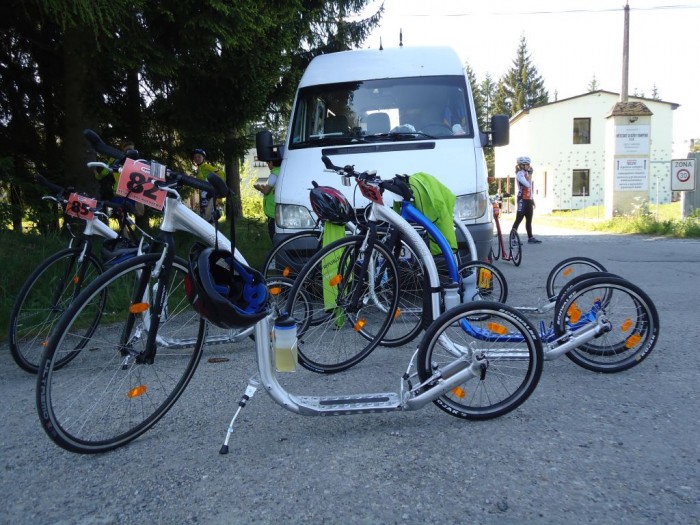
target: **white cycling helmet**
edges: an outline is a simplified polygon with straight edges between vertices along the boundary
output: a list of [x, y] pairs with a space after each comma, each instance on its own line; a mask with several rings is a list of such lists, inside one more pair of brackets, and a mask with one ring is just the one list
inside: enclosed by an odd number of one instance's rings
[[522, 156], [517, 158], [517, 163], [520, 164], [531, 164], [531, 160], [530, 157], [526, 156]]

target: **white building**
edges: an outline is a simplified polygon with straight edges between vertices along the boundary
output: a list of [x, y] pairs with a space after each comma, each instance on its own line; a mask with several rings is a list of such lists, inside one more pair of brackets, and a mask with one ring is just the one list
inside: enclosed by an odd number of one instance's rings
[[[619, 94], [600, 90], [520, 111], [510, 119], [510, 146], [495, 148], [495, 172], [502, 192], [515, 193], [514, 170], [517, 157], [526, 155], [532, 158], [534, 193], [538, 211], [566, 210], [604, 204], [604, 196], [606, 164], [611, 157], [605, 149], [610, 143], [610, 138], [606, 137], [607, 123], [611, 110], [619, 100]], [[629, 96], [629, 102], [642, 101], [651, 112], [648, 195], [650, 204], [671, 202], [670, 177], [670, 162], [672, 158], [672, 139], [673, 111], [680, 105], [673, 103]], [[637, 117], [630, 117], [631, 124]]]

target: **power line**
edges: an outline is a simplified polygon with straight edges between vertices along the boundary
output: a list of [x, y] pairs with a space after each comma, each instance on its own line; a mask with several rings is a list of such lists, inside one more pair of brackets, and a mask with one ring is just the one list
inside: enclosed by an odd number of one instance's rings
[[[525, 15], [567, 14], [595, 13], [612, 12], [619, 12], [624, 10], [624, 6], [617, 8], [589, 9], [578, 9], [551, 11], [521, 11], [499, 12], [486, 13], [482, 12], [476, 13], [459, 13], [449, 14], [445, 13], [437, 14], [415, 14], [405, 13], [404, 16], [411, 17], [432, 17], [436, 16], [453, 17], [478, 16], [502, 16]], [[700, 8], [700, 4], [679, 4], [675, 5], [669, 5], [642, 7], [634, 7], [630, 6], [630, 11], [648, 11], [661, 10], [684, 9], [696, 9]]]

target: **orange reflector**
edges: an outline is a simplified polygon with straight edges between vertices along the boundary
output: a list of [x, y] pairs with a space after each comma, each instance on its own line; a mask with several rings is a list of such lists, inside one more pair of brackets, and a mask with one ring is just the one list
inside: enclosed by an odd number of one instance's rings
[[580, 320], [582, 312], [581, 311], [578, 307], [575, 302], [568, 308], [567, 313], [568, 317], [569, 315], [570, 320], [572, 323], [576, 323]]
[[629, 331], [629, 330], [632, 326], [633, 322], [632, 320], [628, 318], [629, 319], [624, 320], [621, 325], [620, 328], [622, 332], [624, 332]]
[[488, 330], [500, 335], [505, 335], [508, 333], [508, 329], [506, 327], [501, 324], [493, 322], [489, 322], [486, 326], [487, 326]]
[[287, 277], [291, 274], [291, 270], [289, 267], [285, 267], [282, 272], [283, 277]]
[[625, 345], [627, 349], [630, 349], [637, 345], [638, 345], [641, 340], [641, 335], [639, 334], [633, 334], [626, 340]]
[[148, 303], [133, 303], [129, 308], [129, 312], [135, 314], [139, 314], [144, 312], [148, 310]]
[[77, 285], [80, 283], [80, 279], [79, 276], [74, 276], [73, 279], [72, 278], [74, 284]]
[[269, 291], [270, 295], [274, 295], [272, 296], [279, 295], [281, 292], [281, 287], [275, 286], [271, 287], [270, 286]]
[[147, 392], [147, 388], [145, 385], [140, 385], [131, 389], [127, 392], [127, 397], [131, 399], [131, 398], [135, 398], [140, 396]]
[[489, 269], [480, 269], [479, 273], [478, 286], [481, 288], [491, 288], [492, 273]]
[[401, 311], [400, 308], [397, 308], [395, 313], [394, 315], [394, 319], [396, 319], [401, 315]]
[[451, 391], [454, 396], [458, 398], [462, 399], [465, 397], [466, 393], [460, 386], [453, 388]]
[[354, 330], [359, 332], [360, 331], [361, 331], [366, 324], [366, 321], [363, 319], [359, 319], [354, 325]]
[[329, 281], [330, 286], [336, 286], [341, 282], [342, 278], [342, 276], [340, 275], [334, 275]]
[[41, 346], [45, 347], [48, 346], [48, 340], [46, 340], [42, 342], [41, 345]]
[[567, 277], [572, 273], [573, 269], [574, 268], [569, 267], [565, 269], [564, 268], [563, 273], [562, 271], [563, 276]]

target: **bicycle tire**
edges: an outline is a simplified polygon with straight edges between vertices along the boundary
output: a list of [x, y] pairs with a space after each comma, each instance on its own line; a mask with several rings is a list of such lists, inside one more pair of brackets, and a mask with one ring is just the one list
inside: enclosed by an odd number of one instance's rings
[[516, 267], [521, 265], [522, 260], [522, 243], [520, 239], [519, 235], [516, 230], [511, 230], [509, 237], [509, 257], [512, 261]]
[[458, 271], [460, 278], [460, 289], [463, 303], [474, 301], [488, 301], [500, 303], [506, 303], [508, 295], [508, 287], [506, 279], [503, 273], [497, 267], [485, 262], [473, 261], [459, 266]]
[[546, 280], [546, 292], [550, 302], [555, 301], [560, 291], [565, 284], [572, 279], [585, 273], [596, 272], [607, 272], [606, 268], [599, 262], [591, 258], [586, 257], [574, 256], [563, 260], [556, 264], [549, 273]]
[[[593, 271], [595, 272], [590, 272], [579, 275], [571, 279], [563, 285], [558, 294], [555, 301], [555, 311], [559, 308], [562, 298], [567, 296], [570, 290], [576, 286], [581, 282], [590, 279], [601, 277], [609, 277], [620, 278], [620, 275], [602, 271]], [[610, 291], [601, 298], [607, 302]]]
[[[146, 254], [121, 263], [108, 270], [81, 292], [58, 321], [39, 368], [36, 402], [43, 429], [56, 444], [69, 451], [88, 454], [108, 451], [124, 445], [140, 436], [160, 420], [176, 402], [189, 382], [200, 360], [208, 324], [191, 308], [184, 289], [184, 277], [188, 271], [187, 261], [175, 258], [168, 282], [164, 284], [163, 268], [155, 278], [153, 272], [162, 254]], [[137, 307], [148, 304], [156, 289], [165, 285], [166, 294], [156, 340], [158, 349], [152, 363], [142, 357], [148, 330], [147, 316], [153, 313], [150, 307], [141, 313]], [[107, 303], [94, 334], [80, 342], [83, 313], [104, 291], [107, 295]], [[70, 363], [57, 372], [55, 365], [64, 353], [76, 353]], [[146, 294], [140, 295], [137, 289], [140, 278], [147, 281]], [[75, 352], [76, 338], [82, 350]]]
[[[312, 257], [295, 280], [286, 308], [294, 316], [298, 324], [298, 349], [299, 363], [309, 370], [319, 373], [335, 373], [348, 369], [366, 358], [380, 342], [389, 328], [398, 305], [399, 276], [394, 257], [383, 244], [377, 242], [370, 255], [374, 260], [375, 268], [381, 268], [372, 275], [358, 271], [366, 255], [362, 250], [365, 240], [365, 236], [350, 236], [329, 244]], [[310, 308], [303, 318], [296, 317], [297, 303], [303, 295]], [[349, 303], [356, 289], [360, 295], [360, 303], [354, 306]]]
[[486, 420], [502, 416], [520, 406], [534, 392], [542, 373], [544, 357], [542, 343], [533, 324], [515, 309], [503, 304], [486, 301], [477, 301], [460, 305], [444, 313], [429, 326], [418, 348], [417, 371], [420, 382], [427, 383], [424, 388], [428, 389], [434, 384], [438, 384], [446, 377], [442, 372], [465, 356], [470, 366], [475, 358], [483, 357], [481, 376], [474, 377], [433, 401], [440, 409], [455, 417], [473, 420]]
[[490, 248], [490, 253], [493, 260], [499, 260], [501, 256], [501, 237], [499, 233], [493, 236]]
[[[82, 247], [64, 249], [52, 255], [35, 268], [19, 291], [11, 311], [8, 330], [9, 347], [13, 359], [18, 366], [29, 373], [36, 373], [53, 326], [80, 291], [84, 287], [103, 273], [104, 269], [99, 259], [91, 253], [83, 260], [84, 268], [78, 268]], [[71, 358], [67, 354], [64, 359], [55, 365], [59, 368]], [[95, 311], [95, 322], [101, 311], [99, 307]], [[94, 323], [87, 326], [89, 331]]]
[[322, 232], [318, 230], [310, 230], [294, 234], [286, 238], [274, 247], [268, 254], [263, 264], [263, 268], [262, 272], [265, 279], [275, 278], [279, 277], [292, 279], [293, 280], [310, 257], [320, 249], [322, 242]]
[[659, 336], [659, 317], [655, 306], [649, 296], [637, 286], [619, 277], [599, 277], [584, 280], [576, 285], [563, 297], [555, 313], [554, 322], [555, 333], [559, 338], [589, 320], [593, 323], [602, 314], [609, 323], [609, 330], [592, 340], [568, 352], [566, 356], [576, 364], [591, 371], [603, 373], [616, 373], [632, 368], [644, 360], [651, 352], [655, 346]]
[[400, 293], [396, 312], [387, 332], [382, 338], [379, 344], [384, 347], [397, 347], [402, 346], [414, 340], [426, 326], [423, 313], [425, 296], [424, 291], [426, 280], [425, 268], [415, 253], [402, 239], [398, 247], [387, 246], [393, 254], [399, 271], [399, 287]]

